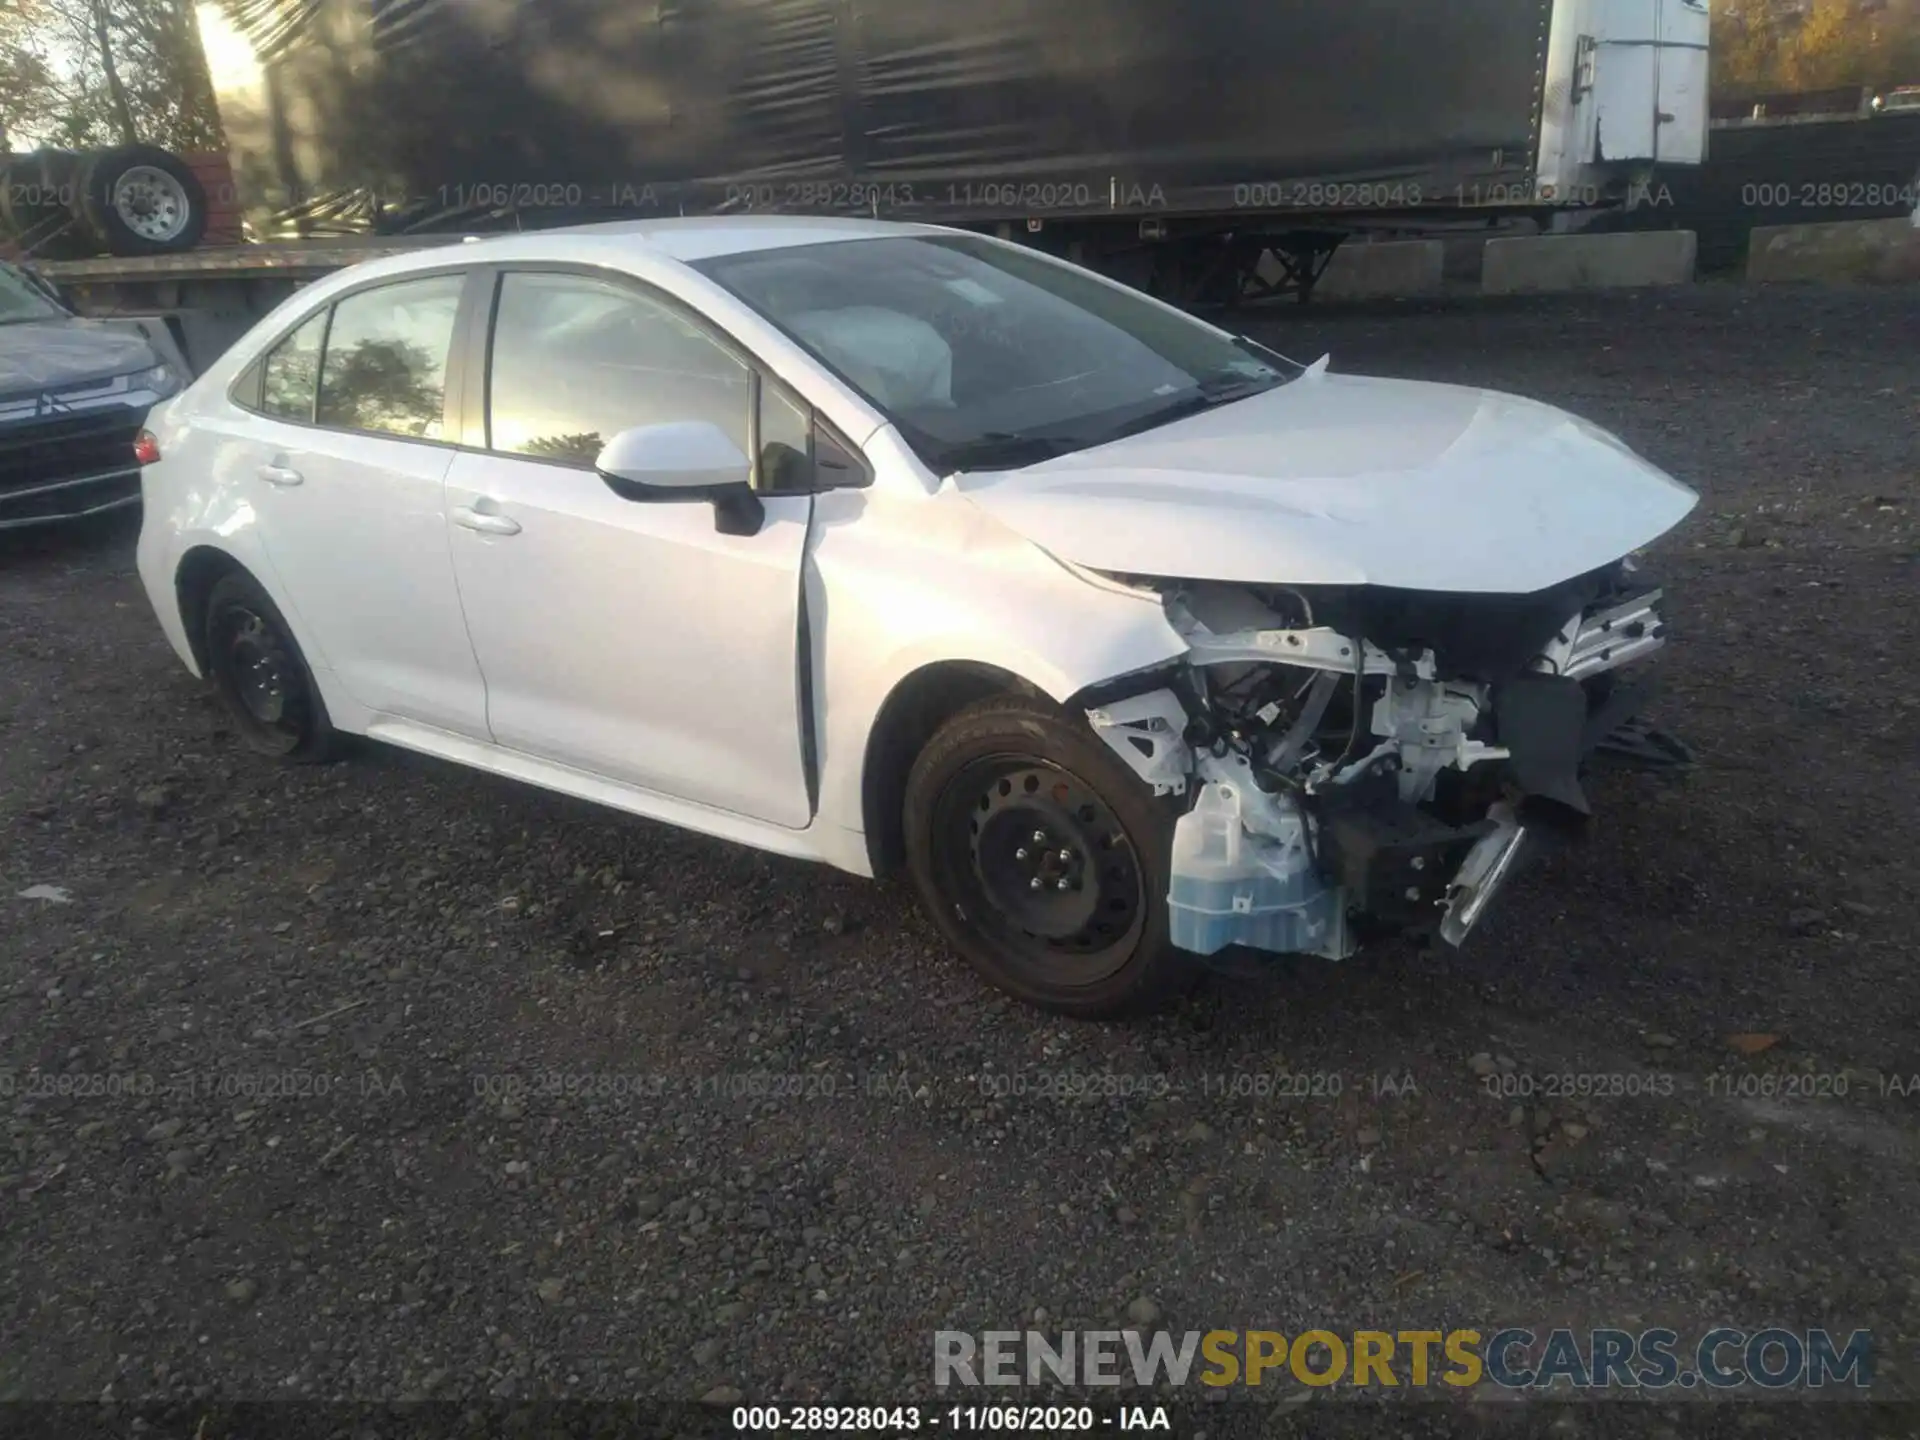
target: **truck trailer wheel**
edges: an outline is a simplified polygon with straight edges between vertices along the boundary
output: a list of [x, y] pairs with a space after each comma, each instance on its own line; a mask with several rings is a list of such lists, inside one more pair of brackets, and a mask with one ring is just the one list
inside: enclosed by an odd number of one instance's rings
[[81, 164], [78, 189], [79, 211], [100, 247], [115, 255], [130, 256], [184, 251], [199, 243], [207, 224], [208, 202], [204, 189], [189, 167], [175, 155], [150, 145], [133, 144], [93, 153]]
[[75, 258], [90, 253], [92, 242], [78, 211], [81, 154], [68, 150], [47, 149], [11, 157], [0, 171], [0, 229], [30, 258], [56, 259]]

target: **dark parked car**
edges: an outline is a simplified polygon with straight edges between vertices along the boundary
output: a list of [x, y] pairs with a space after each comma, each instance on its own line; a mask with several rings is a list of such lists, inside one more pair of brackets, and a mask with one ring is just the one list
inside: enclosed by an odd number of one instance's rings
[[20, 268], [0, 262], [0, 530], [61, 521], [135, 505], [141, 496], [135, 441], [151, 407], [177, 390], [185, 380], [179, 368], [135, 328], [79, 318], [64, 307], [49, 288]]

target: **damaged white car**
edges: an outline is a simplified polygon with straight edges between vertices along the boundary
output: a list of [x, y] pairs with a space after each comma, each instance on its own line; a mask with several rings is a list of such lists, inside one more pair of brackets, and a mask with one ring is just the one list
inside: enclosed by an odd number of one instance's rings
[[305, 288], [160, 413], [140, 443], [146, 500], [139, 569], [164, 629], [186, 665], [213, 681], [252, 746], [297, 761], [327, 756], [340, 731], [365, 735], [707, 833], [871, 875], [903, 865], [939, 930], [997, 986], [1062, 1013], [1113, 1016], [1165, 997], [1226, 948], [1343, 958], [1373, 934], [1434, 931], [1456, 944], [1481, 917], [1539, 819], [1583, 813], [1582, 762], [1603, 743], [1663, 754], [1659, 732], [1628, 729], [1646, 693], [1618, 672], [1663, 645], [1659, 599], [1631, 558], [1685, 516], [1697, 497], [1604, 432], [1550, 407], [1475, 389], [1344, 376], [1301, 364], [1065, 263], [992, 239], [929, 227], [773, 217], [606, 225], [460, 245], [355, 267]]

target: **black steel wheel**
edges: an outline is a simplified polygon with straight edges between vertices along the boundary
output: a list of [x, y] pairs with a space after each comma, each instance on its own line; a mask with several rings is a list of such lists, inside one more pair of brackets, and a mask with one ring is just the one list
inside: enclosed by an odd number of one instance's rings
[[909, 776], [904, 811], [909, 863], [922, 903], [947, 937], [993, 984], [1038, 1006], [1087, 1018], [1106, 1018], [1150, 1008], [1199, 972], [1167, 944], [1167, 848], [1175, 815], [1087, 729], [1048, 704], [1023, 697], [999, 697], [955, 715], [929, 742]]
[[933, 840], [937, 863], [995, 941], [1069, 984], [1096, 983], [1123, 967], [1142, 928], [1147, 910], [1142, 867], [1123, 825], [1093, 787], [1058, 764], [1009, 753], [970, 762], [948, 781], [937, 802]]
[[330, 757], [336, 737], [317, 687], [286, 622], [271, 599], [252, 577], [236, 570], [217, 581], [208, 596], [204, 632], [208, 672], [245, 743], [257, 753], [294, 762], [312, 762]]

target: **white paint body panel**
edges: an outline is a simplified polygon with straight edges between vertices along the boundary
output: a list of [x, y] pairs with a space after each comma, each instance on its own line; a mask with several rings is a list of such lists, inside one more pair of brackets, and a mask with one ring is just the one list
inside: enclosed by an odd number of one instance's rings
[[361, 707], [485, 739], [487, 693], [470, 645], [448, 550], [444, 507], [445, 477], [454, 452], [444, 447], [296, 426], [238, 412], [224, 454], [236, 460], [237, 481], [246, 482], [248, 464], [292, 470], [303, 482], [286, 488], [252, 476], [254, 510], [272, 571], [304, 621], [321, 663]]
[[880, 470], [907, 483], [820, 495], [807, 568], [809, 614], [813, 617], [814, 690], [825, 702], [821, 719], [820, 816], [859, 827], [867, 741], [885, 700], [902, 680], [925, 667], [947, 661], [978, 662], [1009, 672], [1062, 702], [1089, 685], [1176, 659], [1187, 651], [1156, 597], [1087, 582], [970, 503], [951, 484], [930, 495], [909, 477], [924, 473], [890, 428], [874, 435], [865, 448]]
[[[857, 222], [743, 220], [645, 224], [532, 234], [378, 261], [319, 281], [281, 307], [153, 420], [163, 459], [147, 470], [138, 569], [170, 644], [195, 669], [174, 586], [185, 556], [211, 547], [248, 568], [285, 613], [337, 727], [735, 841], [868, 873], [863, 797], [869, 743], [890, 696], [922, 668], [956, 661], [1002, 671], [1063, 702], [1090, 685], [1181, 658], [1188, 649], [1157, 598], [1062, 562], [1189, 576], [1516, 589], [1558, 580], [1649, 540], [1684, 514], [1693, 497], [1597, 431], [1544, 406], [1453, 388], [1319, 376], [1160, 431], [1019, 474], [944, 480], [928, 472], [879, 411], [684, 261], [704, 254], [918, 229]], [[453, 264], [525, 261], [593, 263], [673, 291], [810, 402], [864, 453], [875, 477], [868, 488], [768, 499], [768, 523], [753, 538], [718, 535], [706, 503], [627, 503], [584, 472], [446, 446], [323, 432], [248, 415], [226, 395], [237, 374], [299, 319], [349, 285]], [[511, 517], [517, 532], [485, 535], [449, 521], [458, 507]], [[258, 473], [279, 460], [305, 483], [276, 487]], [[811, 723], [816, 766], [810, 804], [803, 741]]]
[[1152, 431], [1011, 472], [962, 476], [957, 483], [967, 498], [1056, 555], [1097, 570], [1254, 583], [1377, 585], [1432, 590], [1528, 593], [1617, 559], [1662, 534], [1688, 513], [1698, 497], [1597, 428], [1543, 404], [1478, 389], [1321, 373]]
[[792, 828], [804, 828], [811, 817], [802, 766], [796, 672], [801, 560], [812, 506], [808, 496], [769, 499], [764, 529], [752, 538], [718, 534], [706, 503], [640, 504], [620, 499], [595, 474], [512, 457], [464, 452], [455, 456], [447, 482], [448, 508], [485, 503], [522, 524], [521, 533], [496, 537], [453, 526], [451, 546], [473, 652], [484, 675], [487, 727], [498, 744], [548, 761]]

